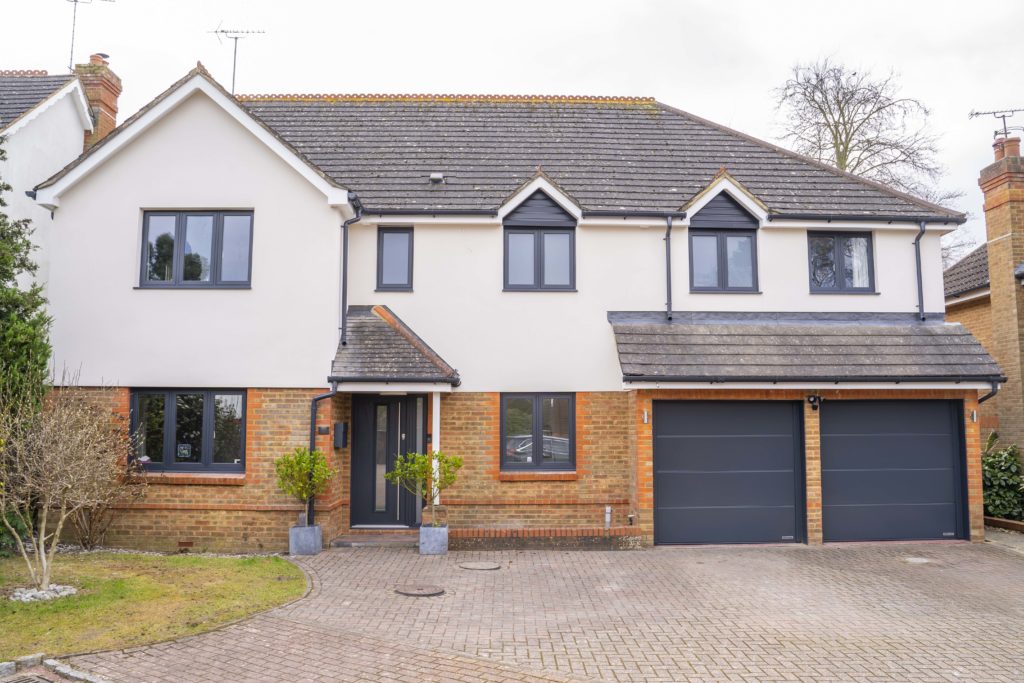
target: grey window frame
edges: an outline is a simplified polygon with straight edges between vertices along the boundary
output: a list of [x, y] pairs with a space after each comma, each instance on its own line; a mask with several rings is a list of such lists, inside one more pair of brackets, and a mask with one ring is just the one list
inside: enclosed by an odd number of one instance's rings
[[[390, 291], [409, 292], [413, 291], [413, 279], [414, 269], [413, 265], [414, 249], [414, 232], [413, 227], [389, 227], [378, 227], [377, 242], [377, 270], [376, 291]], [[383, 283], [383, 236], [389, 233], [408, 234], [408, 271], [407, 275], [408, 285], [391, 285]]]
[[[576, 229], [571, 227], [503, 227], [503, 291], [513, 292], [526, 291], [541, 291], [572, 292], [576, 291], [576, 259], [575, 236]], [[545, 234], [568, 234], [570, 239], [569, 256], [569, 283], [565, 285], [547, 285], [543, 284], [544, 246], [544, 238]], [[510, 234], [531, 234], [534, 238], [534, 283], [529, 285], [513, 285], [509, 283], [509, 238]]]
[[[140, 426], [138, 422], [139, 412], [139, 397], [146, 395], [163, 395], [165, 401], [163, 445], [163, 463], [140, 463], [146, 471], [174, 472], [245, 472], [247, 431], [247, 390], [243, 389], [154, 388], [131, 389], [130, 408], [130, 422], [132, 434], [136, 433]], [[203, 425], [202, 442], [203, 460], [199, 463], [174, 463], [174, 431], [176, 423], [177, 404], [175, 398], [178, 394], [203, 394]], [[213, 463], [214, 415], [213, 408], [215, 395], [238, 395], [242, 398], [241, 439], [241, 455], [239, 463]]]
[[[689, 228], [688, 233], [688, 260], [690, 293], [759, 293], [757, 229], [719, 228]], [[728, 287], [728, 262], [726, 250], [726, 238], [730, 236], [750, 236], [752, 244], [751, 256], [752, 260], [752, 284], [748, 287]], [[713, 236], [717, 238], [716, 247], [718, 284], [712, 287], [694, 286], [693, 236]]]
[[[810, 293], [831, 295], [842, 294], [875, 294], [874, 258], [873, 235], [872, 231], [807, 231], [807, 248], [808, 280]], [[842, 266], [842, 253], [840, 240], [849, 237], [861, 237], [867, 239], [868, 275], [869, 287], [846, 287], [844, 278], [839, 270]], [[813, 237], [834, 238], [833, 255], [833, 262], [837, 270], [836, 275], [837, 286], [832, 288], [825, 288], [816, 286], [813, 281], [813, 257], [811, 249], [811, 241]]]
[[[252, 259], [255, 230], [253, 210], [196, 210], [160, 210], [144, 211], [143, 216], [139, 287], [158, 289], [250, 289], [252, 277]], [[213, 216], [212, 252], [210, 280], [206, 282], [184, 280], [184, 236], [188, 216]], [[250, 225], [247, 278], [243, 281], [221, 281], [223, 236], [223, 219], [227, 216], [248, 216]], [[156, 216], [171, 216], [175, 218], [175, 241], [172, 271], [174, 277], [169, 281], [151, 280], [147, 278], [147, 252], [149, 241], [150, 219]]]
[[[575, 410], [575, 393], [559, 392], [504, 392], [500, 394], [499, 408], [500, 436], [500, 460], [499, 467], [500, 471], [533, 471], [540, 470], [562, 472], [572, 472], [576, 470], [576, 433]], [[506, 438], [505, 409], [508, 399], [525, 399], [533, 400], [533, 434], [534, 444], [541, 443], [541, 450], [537, 453], [542, 453], [543, 445], [543, 436], [540, 432], [541, 428], [541, 401], [545, 398], [567, 398], [569, 402], [569, 446], [570, 462], [563, 464], [545, 464], [542, 457], [535, 457], [533, 463], [510, 463], [506, 461]]]

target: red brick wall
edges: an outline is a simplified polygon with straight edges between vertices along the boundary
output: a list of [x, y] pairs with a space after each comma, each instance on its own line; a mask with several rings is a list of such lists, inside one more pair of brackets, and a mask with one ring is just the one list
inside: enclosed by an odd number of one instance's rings
[[[971, 332], [991, 354], [995, 357], [993, 342], [993, 319], [990, 299], [988, 296], [966, 302], [952, 304], [947, 307], [945, 315], [946, 320], [950, 322], [959, 322]], [[982, 432], [986, 435], [990, 432], [999, 428], [999, 394], [979, 407], [979, 415]]]

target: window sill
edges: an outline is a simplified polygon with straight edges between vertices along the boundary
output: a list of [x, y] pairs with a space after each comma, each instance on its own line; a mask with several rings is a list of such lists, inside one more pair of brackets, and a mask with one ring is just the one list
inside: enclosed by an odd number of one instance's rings
[[396, 293], [411, 293], [414, 291], [412, 287], [401, 288], [383, 287], [385, 288], [377, 287], [374, 291], [378, 293]]
[[811, 290], [808, 292], [812, 295], [821, 295], [832, 296], [837, 295], [860, 296], [871, 296], [880, 295], [880, 292], [876, 291], [846, 291], [842, 290], [832, 291], [819, 291]]
[[132, 290], [161, 291], [208, 291], [212, 290], [217, 291], [248, 290], [252, 289], [251, 285], [228, 285], [206, 286], [133, 286]]
[[573, 481], [578, 480], [579, 476], [576, 471], [544, 471], [534, 472], [504, 471], [499, 473], [499, 481], [508, 482], [533, 481]]
[[502, 292], [523, 293], [576, 293], [578, 290], [574, 288], [567, 289], [545, 288], [526, 289], [520, 288], [503, 288]]
[[203, 485], [226, 486], [241, 486], [246, 484], [246, 474], [242, 472], [235, 473], [177, 472], [145, 471], [141, 478], [148, 484], [165, 485]]
[[695, 290], [691, 289], [689, 293], [692, 294], [711, 294], [713, 295], [717, 294], [740, 295], [761, 295], [763, 292], [759, 290]]

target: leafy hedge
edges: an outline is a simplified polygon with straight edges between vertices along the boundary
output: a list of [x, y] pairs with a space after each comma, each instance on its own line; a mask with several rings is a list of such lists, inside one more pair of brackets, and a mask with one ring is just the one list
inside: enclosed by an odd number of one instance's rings
[[1024, 477], [1022, 473], [1021, 450], [1016, 444], [997, 449], [998, 436], [994, 431], [988, 438], [982, 456], [985, 515], [1005, 519], [1024, 521]]

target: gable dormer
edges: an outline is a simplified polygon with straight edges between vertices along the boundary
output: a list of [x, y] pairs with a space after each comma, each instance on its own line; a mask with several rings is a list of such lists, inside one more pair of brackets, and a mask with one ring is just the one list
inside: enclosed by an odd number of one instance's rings
[[717, 194], [700, 209], [690, 220], [690, 227], [712, 229], [725, 228], [748, 229], [757, 230], [760, 221], [727, 192], [723, 191]]
[[576, 227], [576, 218], [567, 211], [557, 202], [541, 189], [537, 189], [514, 209], [504, 217], [503, 223], [504, 227], [543, 227], [572, 228]]

